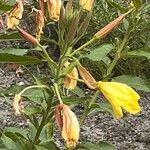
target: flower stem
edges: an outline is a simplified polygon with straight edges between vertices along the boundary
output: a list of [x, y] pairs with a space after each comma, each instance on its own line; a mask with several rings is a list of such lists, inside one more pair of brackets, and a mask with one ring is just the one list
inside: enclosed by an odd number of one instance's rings
[[93, 37], [92, 39], [88, 41], [77, 49], [73, 52], [72, 52], [71, 56], [75, 55], [76, 54], [86, 47], [87, 46], [93, 43], [97, 38]]
[[19, 94], [21, 95], [26, 91], [33, 88], [45, 88], [49, 90], [51, 89], [47, 86], [45, 85], [32, 85], [34, 86], [29, 86], [22, 90]]
[[58, 90], [58, 86], [57, 83], [54, 83], [54, 88], [57, 96], [60, 103], [61, 104], [63, 104], [63, 102], [61, 98], [60, 94]]

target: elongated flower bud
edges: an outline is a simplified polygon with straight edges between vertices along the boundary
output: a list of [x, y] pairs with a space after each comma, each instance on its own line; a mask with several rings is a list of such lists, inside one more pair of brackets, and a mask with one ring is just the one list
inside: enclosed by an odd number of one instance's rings
[[47, 0], [47, 3], [50, 20], [51, 19], [55, 21], [58, 21], [59, 20], [61, 5], [61, 0]]
[[61, 127], [62, 135], [62, 136], [65, 140], [67, 145], [67, 147], [75, 147], [77, 142], [78, 142], [79, 136], [80, 128], [78, 120], [76, 116], [67, 105], [63, 104], [61, 104], [56, 107], [57, 110], [55, 114], [56, 121], [59, 128]]
[[84, 9], [88, 11], [91, 11], [93, 6], [94, 0], [80, 0], [80, 4], [82, 7]]
[[45, 12], [44, 14], [45, 10], [45, 1], [43, 0], [38, 0], [40, 9], [42, 12], [44, 17]]
[[141, 110], [139, 105], [138, 102], [138, 101], [140, 98], [139, 94], [135, 92], [132, 88], [125, 84], [114, 82], [104, 82], [100, 81], [99, 83], [98, 81], [97, 87], [103, 94], [106, 98], [111, 104], [114, 112], [114, 116], [118, 119], [122, 117], [123, 115], [122, 108], [126, 110], [128, 112], [132, 114], [136, 114], [137, 113]]
[[[75, 88], [77, 84], [77, 80], [75, 79], [78, 79], [78, 72], [76, 68], [74, 67], [70, 73], [65, 77], [64, 82], [64, 86], [66, 89], [70, 89], [71, 90]], [[64, 65], [65, 68], [69, 66], [70, 63], [68, 62], [67, 61]]]
[[82, 78], [87, 86], [91, 89], [95, 89], [98, 87], [96, 85], [97, 83], [93, 76], [85, 69], [87, 68], [84, 68], [81, 64], [77, 66], [79, 73]]
[[22, 102], [22, 98], [20, 94], [16, 94], [13, 102], [13, 108], [16, 115], [20, 115], [20, 113], [21, 113], [23, 109], [23, 105], [21, 104]]
[[124, 14], [120, 16], [108, 24], [99, 31], [93, 36], [95, 36], [99, 38], [103, 38], [104, 37], [110, 32], [117, 26], [119, 25], [121, 21], [125, 18], [126, 14]]
[[38, 44], [38, 40], [34, 37], [22, 29], [20, 28], [18, 28], [18, 31], [21, 36], [27, 41], [35, 45], [37, 45]]
[[7, 19], [7, 27], [12, 29], [16, 29], [16, 28], [19, 24], [19, 19], [21, 19], [23, 14], [23, 7], [22, 0], [18, 0], [17, 2], [12, 9], [8, 12]]
[[42, 30], [44, 26], [44, 18], [43, 14], [41, 10], [37, 10], [36, 17], [36, 37], [38, 40], [39, 42], [40, 40], [41, 34], [43, 34], [43, 30]]

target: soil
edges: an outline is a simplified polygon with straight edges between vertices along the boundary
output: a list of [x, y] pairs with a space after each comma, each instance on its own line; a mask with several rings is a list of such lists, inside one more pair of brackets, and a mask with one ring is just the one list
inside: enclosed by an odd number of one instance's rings
[[[100, 141], [106, 141], [115, 145], [116, 145], [117, 149], [120, 150], [150, 150], [150, 93], [146, 93], [140, 92], [141, 94], [141, 98], [140, 103], [142, 110], [140, 114], [134, 116], [130, 115], [123, 118], [124, 119], [118, 120], [114, 119], [110, 114], [104, 113], [97, 113], [92, 116], [88, 117], [86, 121], [81, 128], [80, 140], [93, 141], [99, 142]], [[26, 127], [26, 121], [21, 117], [16, 117], [13, 113], [11, 105], [12, 101], [12, 97], [8, 98], [1, 97], [0, 100], [0, 128], [4, 128], [10, 126]], [[3, 65], [0, 68], [0, 87], [3, 88], [10, 87], [8, 86], [18, 84], [22, 85], [25, 84], [29, 84], [30, 82], [27, 77], [23, 76], [19, 78], [15, 75], [15, 71], [12, 71]], [[61, 141], [59, 140], [60, 136], [56, 133], [55, 137], [58, 144], [60, 144], [62, 140]], [[77, 110], [77, 114], [79, 112], [80, 114], [81, 110]]]

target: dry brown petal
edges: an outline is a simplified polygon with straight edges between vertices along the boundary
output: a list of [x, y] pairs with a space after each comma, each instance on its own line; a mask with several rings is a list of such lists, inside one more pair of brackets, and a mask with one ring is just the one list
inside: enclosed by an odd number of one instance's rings
[[16, 70], [16, 74], [19, 79], [21, 73], [22, 75], [24, 71], [23, 70], [20, 65]]
[[16, 115], [20, 115], [23, 110], [22, 99], [21, 95], [20, 94], [16, 94], [13, 102], [13, 108]]
[[77, 66], [79, 73], [82, 78], [87, 86], [91, 89], [96, 89], [97, 87], [96, 86], [97, 82], [96, 81], [93, 77], [86, 69], [87, 68], [84, 68], [81, 64]]

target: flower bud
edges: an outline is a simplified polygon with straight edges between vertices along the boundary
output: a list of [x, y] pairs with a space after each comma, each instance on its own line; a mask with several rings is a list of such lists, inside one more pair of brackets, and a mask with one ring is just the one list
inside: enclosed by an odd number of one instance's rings
[[91, 11], [93, 6], [94, 0], [80, 0], [80, 4], [83, 8], [84, 9], [88, 11]]
[[51, 19], [55, 21], [58, 21], [59, 20], [61, 5], [61, 0], [47, 0], [47, 3], [50, 20]]
[[84, 68], [81, 64], [77, 66], [79, 73], [82, 78], [87, 86], [91, 89], [95, 89], [98, 87], [96, 85], [97, 83], [95, 79], [93, 77], [86, 69], [87, 68]]
[[[77, 84], [77, 80], [75, 79], [78, 79], [78, 72], [76, 68], [74, 67], [70, 73], [64, 78], [64, 86], [66, 89], [70, 89], [71, 90], [75, 88]], [[67, 61], [64, 65], [65, 69], [66, 68], [68, 67], [70, 63], [68, 62]]]
[[77, 142], [78, 142], [79, 136], [80, 128], [78, 120], [76, 116], [67, 105], [63, 104], [61, 104], [56, 107], [57, 111], [56, 110], [55, 116], [58, 127], [61, 127], [62, 135], [62, 136], [65, 140], [67, 145], [67, 147], [75, 147]]
[[39, 42], [40, 40], [41, 34], [43, 34], [43, 31], [42, 30], [44, 26], [44, 18], [43, 14], [41, 10], [37, 10], [36, 17], [36, 37], [38, 40]]
[[42, 12], [44, 17], [45, 7], [45, 1], [43, 0], [38, 0], [40, 9]]
[[22, 98], [20, 94], [16, 94], [13, 102], [13, 108], [16, 115], [20, 115], [20, 113], [21, 113], [23, 109], [23, 105], [21, 104], [22, 102]]
[[122, 117], [123, 115], [122, 108], [128, 112], [132, 114], [136, 114], [137, 113], [141, 110], [139, 105], [138, 102], [138, 101], [140, 98], [139, 94], [130, 87], [128, 85], [120, 83], [114, 82], [103, 82], [101, 81], [97, 83], [97, 87], [103, 94], [106, 98], [111, 104], [114, 112], [114, 116], [118, 119]]
[[95, 36], [99, 38], [101, 38], [105, 37], [108, 33], [112, 31], [114, 27], [115, 29], [116, 25], [117, 27], [119, 23], [120, 24], [121, 21], [125, 18], [126, 14], [124, 14], [120, 16], [108, 24], [99, 31], [93, 36]]
[[8, 12], [7, 19], [7, 27], [12, 29], [16, 29], [16, 28], [19, 24], [19, 19], [21, 19], [23, 14], [23, 7], [22, 0], [18, 0], [17, 2], [12, 9]]
[[38, 44], [38, 40], [34, 37], [22, 29], [20, 28], [18, 28], [18, 31], [21, 36], [27, 41], [35, 45], [37, 45]]

